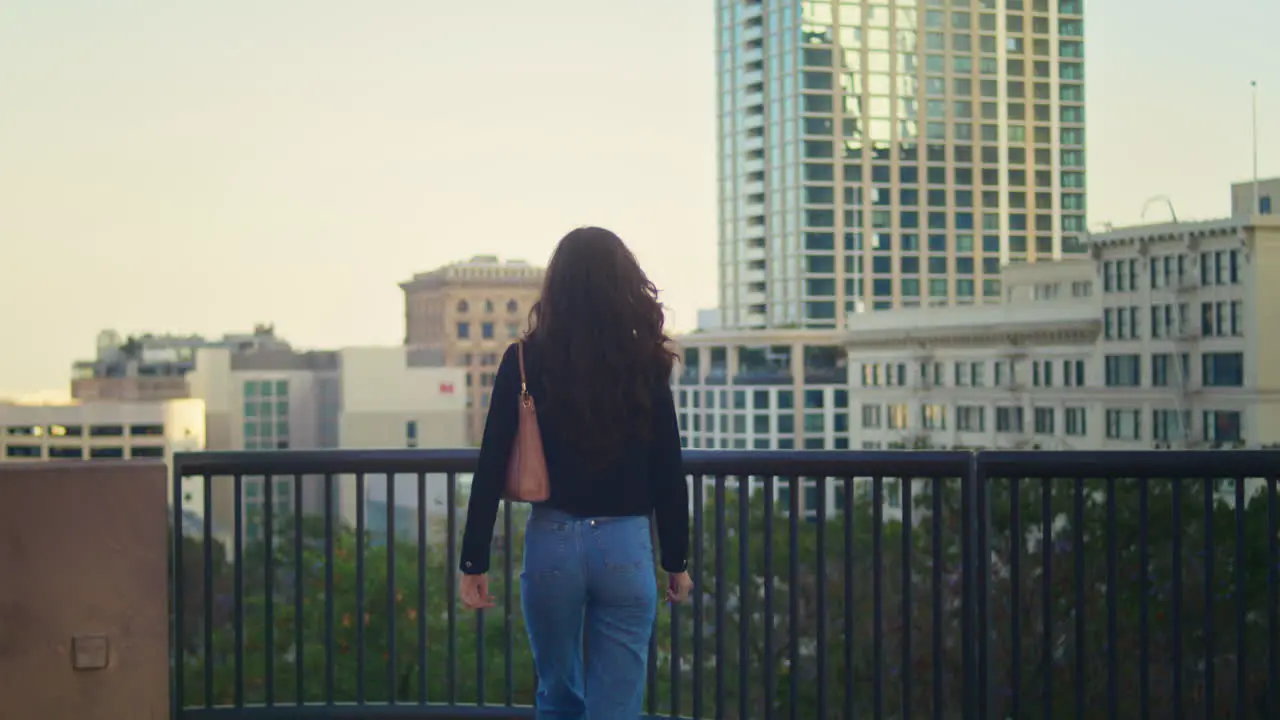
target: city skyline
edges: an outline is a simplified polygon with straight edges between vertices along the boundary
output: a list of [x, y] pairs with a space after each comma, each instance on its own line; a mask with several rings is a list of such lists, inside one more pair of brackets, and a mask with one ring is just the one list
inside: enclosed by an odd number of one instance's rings
[[[676, 327], [693, 327], [696, 309], [717, 305], [715, 196], [715, 17], [713, 3], [660, 2], [493, 4], [478, 9], [389, 2], [376, 13], [317, 2], [301, 24], [293, 12], [231, 4], [213, 10], [139, 2], [71, 11], [45, 3], [19, 2], [0, 10], [0, 82], [17, 101], [0, 110], [0, 278], [4, 325], [19, 348], [0, 359], [0, 398], [65, 387], [71, 360], [88, 355], [99, 329], [215, 334], [270, 321], [301, 347], [396, 343], [404, 331], [398, 282], [409, 274], [485, 252], [541, 264], [564, 230], [585, 223], [608, 224], [630, 242], [675, 311]], [[1271, 7], [1245, 0], [1222, 4], [1211, 22], [1148, 0], [1087, 6], [1090, 224], [1135, 222], [1149, 197], [1169, 194], [1181, 218], [1215, 216], [1224, 185], [1250, 173], [1249, 81], [1258, 79], [1261, 117], [1275, 117], [1280, 60], [1265, 52]], [[463, 27], [482, 26], [494, 52], [478, 53]], [[1274, 152], [1262, 137], [1260, 173], [1275, 175]]]

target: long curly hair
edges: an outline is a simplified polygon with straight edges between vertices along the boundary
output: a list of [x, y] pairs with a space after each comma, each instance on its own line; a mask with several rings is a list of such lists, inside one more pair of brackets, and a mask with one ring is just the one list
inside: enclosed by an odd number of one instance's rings
[[547, 267], [540, 298], [532, 308], [527, 339], [539, 356], [540, 379], [549, 402], [538, 411], [551, 413], [567, 436], [592, 466], [599, 467], [613, 459], [631, 435], [649, 436], [653, 388], [668, 384], [674, 357], [664, 326], [664, 313], [656, 289], [623, 241], [610, 230], [586, 226], [569, 232], [559, 243]]

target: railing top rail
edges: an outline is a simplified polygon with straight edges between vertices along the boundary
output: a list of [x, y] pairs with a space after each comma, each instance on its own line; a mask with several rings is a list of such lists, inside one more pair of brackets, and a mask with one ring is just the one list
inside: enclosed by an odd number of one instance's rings
[[968, 473], [972, 457], [971, 453], [962, 451], [738, 451], [686, 451], [683, 456], [685, 473], [696, 475], [758, 475], [830, 477], [885, 476], [896, 477], [958, 477]]
[[[959, 451], [715, 451], [684, 451], [684, 471], [692, 475], [762, 475], [826, 477], [873, 476], [914, 477], [957, 477], [967, 473], [972, 457], [971, 453]], [[258, 451], [212, 451], [174, 454], [174, 469], [180, 475], [206, 475], [265, 474], [282, 475], [368, 473], [473, 472], [479, 452], [473, 449], [412, 449], [356, 450], [345, 449]]]
[[1075, 478], [1208, 478], [1263, 477], [1280, 475], [1280, 450], [1150, 450], [1122, 451], [986, 451], [977, 453], [978, 470], [990, 477]]
[[[973, 466], [990, 477], [1114, 477], [1137, 478], [1260, 477], [1280, 474], [1280, 450], [1023, 451], [809, 451], [688, 450], [684, 452], [684, 471], [691, 475], [760, 475], [822, 477], [878, 476], [897, 477], [965, 477]], [[479, 451], [472, 449], [346, 449], [258, 451], [212, 451], [174, 454], [174, 470], [181, 475], [271, 474], [275, 475], [381, 473], [465, 473], [474, 471]]]
[[470, 449], [340, 449], [241, 451], [210, 451], [174, 454], [173, 462], [174, 472], [184, 475], [198, 475], [273, 474], [277, 475], [322, 474], [444, 472], [474, 472], [479, 450]]

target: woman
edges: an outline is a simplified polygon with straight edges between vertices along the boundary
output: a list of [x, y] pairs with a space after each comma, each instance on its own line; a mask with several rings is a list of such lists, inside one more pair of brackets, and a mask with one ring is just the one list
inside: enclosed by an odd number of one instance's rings
[[[682, 603], [693, 588], [688, 572], [688, 491], [682, 472], [678, 429], [669, 380], [673, 359], [656, 290], [618, 236], [601, 228], [579, 228], [562, 238], [547, 268], [541, 297], [531, 312], [531, 328], [523, 342], [528, 390], [535, 404], [551, 486], [550, 499], [534, 506], [526, 527], [521, 590], [523, 610], [538, 675], [537, 718], [632, 720], [640, 715], [650, 637], [658, 606], [649, 517], [655, 515], [663, 569], [668, 573], [667, 600]], [[517, 344], [505, 352], [497, 374], [469, 505], [460, 566], [462, 600], [473, 609], [494, 607], [486, 579], [494, 523], [516, 427], [521, 384]], [[584, 670], [583, 649], [591, 662]]]

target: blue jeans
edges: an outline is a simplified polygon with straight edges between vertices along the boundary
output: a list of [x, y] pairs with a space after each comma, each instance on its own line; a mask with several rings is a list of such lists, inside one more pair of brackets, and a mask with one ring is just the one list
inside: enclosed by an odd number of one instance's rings
[[[645, 684], [649, 644], [657, 610], [657, 591], [650, 526], [648, 517], [579, 518], [536, 504], [526, 526], [524, 564], [521, 576], [522, 606], [537, 671], [536, 717], [541, 720], [636, 720], [640, 715]], [[584, 649], [589, 662], [584, 674]]]

